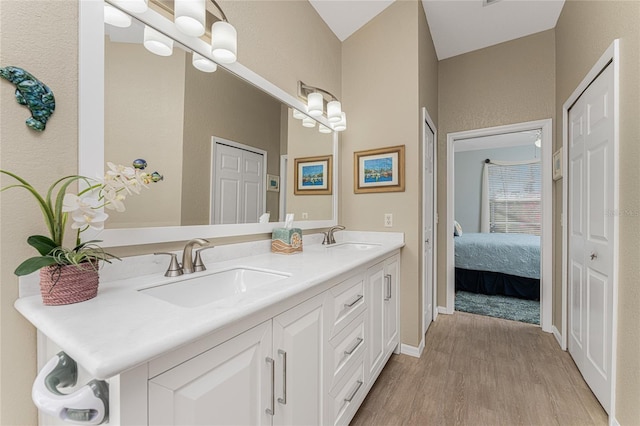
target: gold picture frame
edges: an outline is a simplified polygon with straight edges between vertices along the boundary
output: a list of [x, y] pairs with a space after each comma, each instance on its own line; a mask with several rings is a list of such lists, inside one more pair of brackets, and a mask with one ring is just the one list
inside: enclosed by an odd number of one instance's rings
[[332, 194], [332, 155], [327, 156], [322, 156], [299, 158], [294, 159], [294, 195], [328, 195]]
[[354, 152], [354, 193], [405, 192], [405, 145], [400, 145], [391, 147], [369, 150]]

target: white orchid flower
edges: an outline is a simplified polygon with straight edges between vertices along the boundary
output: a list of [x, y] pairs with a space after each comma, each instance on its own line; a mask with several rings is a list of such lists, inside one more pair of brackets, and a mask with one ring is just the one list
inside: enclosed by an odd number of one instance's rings
[[123, 202], [126, 198], [125, 195], [115, 190], [107, 190], [102, 192], [105, 200], [105, 206], [110, 209], [115, 210], [119, 212], [125, 212], [125, 207]]
[[71, 226], [72, 229], [82, 229], [88, 226], [96, 230], [104, 230], [104, 223], [109, 216], [105, 213], [100, 211], [94, 210], [93, 212], [89, 213], [80, 210], [76, 210], [78, 211], [73, 212], [72, 215], [73, 222]]
[[62, 212], [74, 212], [79, 210], [86, 213], [90, 213], [94, 211], [100, 204], [99, 200], [93, 197], [84, 197], [82, 198], [74, 194], [66, 193], [63, 199], [63, 203]]

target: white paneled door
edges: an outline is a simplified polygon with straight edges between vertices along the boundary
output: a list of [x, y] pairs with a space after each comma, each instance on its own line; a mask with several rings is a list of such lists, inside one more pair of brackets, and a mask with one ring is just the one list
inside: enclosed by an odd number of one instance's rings
[[423, 195], [424, 199], [423, 208], [423, 281], [424, 285], [423, 292], [423, 334], [427, 331], [433, 317], [434, 302], [433, 297], [434, 275], [434, 232], [435, 178], [435, 138], [434, 131], [425, 120], [424, 125], [424, 153], [423, 170], [424, 176]]
[[615, 265], [614, 252], [614, 217], [615, 165], [614, 134], [614, 79], [613, 66], [609, 65], [593, 82], [569, 110], [568, 186], [568, 231], [569, 235], [568, 258], [568, 311], [569, 351], [586, 381], [606, 411], [610, 413], [611, 403], [613, 311], [613, 277]]

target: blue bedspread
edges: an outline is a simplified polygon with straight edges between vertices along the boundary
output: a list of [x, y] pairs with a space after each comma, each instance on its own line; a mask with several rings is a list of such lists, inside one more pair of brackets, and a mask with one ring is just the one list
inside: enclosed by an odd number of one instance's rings
[[484, 233], [465, 233], [461, 236], [454, 237], [455, 245], [455, 267], [464, 269], [496, 272], [536, 279], [540, 279], [540, 237], [526, 234]]

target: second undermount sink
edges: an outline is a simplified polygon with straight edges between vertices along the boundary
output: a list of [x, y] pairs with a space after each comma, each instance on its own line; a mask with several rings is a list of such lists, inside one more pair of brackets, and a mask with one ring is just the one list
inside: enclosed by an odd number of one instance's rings
[[243, 267], [239, 267], [204, 275], [182, 276], [173, 281], [138, 290], [142, 293], [166, 301], [175, 305], [186, 307], [196, 307], [251, 291], [273, 282], [288, 278], [291, 275], [284, 273]]
[[381, 246], [381, 244], [377, 243], [352, 242], [351, 242], [343, 242], [327, 245], [327, 249], [336, 250], [360, 251], [364, 251], [377, 248]]

